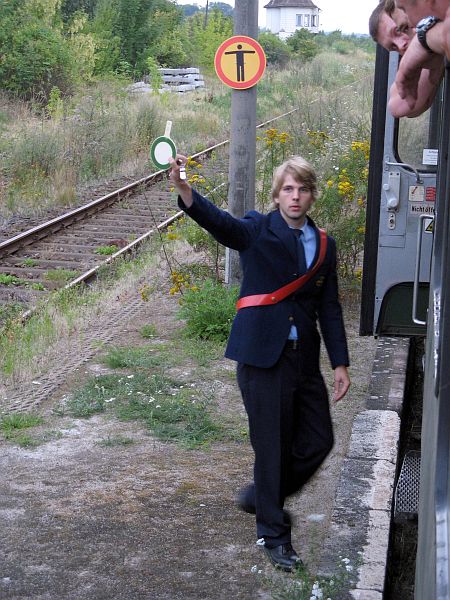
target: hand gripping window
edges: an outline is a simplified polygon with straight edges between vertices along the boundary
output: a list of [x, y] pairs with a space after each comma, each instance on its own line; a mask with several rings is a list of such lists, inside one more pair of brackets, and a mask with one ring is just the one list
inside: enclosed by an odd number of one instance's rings
[[248, 307], [255, 306], [272, 305], [279, 302], [298, 290], [311, 279], [323, 263], [326, 254], [327, 246], [327, 235], [325, 230], [319, 228], [320, 242], [319, 254], [315, 264], [305, 274], [288, 284], [271, 293], [246, 296], [239, 299], [236, 304], [237, 310]]

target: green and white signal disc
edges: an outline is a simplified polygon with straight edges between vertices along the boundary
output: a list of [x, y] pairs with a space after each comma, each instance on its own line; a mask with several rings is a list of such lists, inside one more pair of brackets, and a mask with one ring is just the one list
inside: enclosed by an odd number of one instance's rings
[[168, 137], [164, 136], [160, 136], [154, 140], [151, 146], [150, 153], [151, 159], [156, 166], [161, 169], [166, 169], [170, 167], [169, 158], [171, 157], [175, 159], [176, 155], [176, 148], [174, 142]]

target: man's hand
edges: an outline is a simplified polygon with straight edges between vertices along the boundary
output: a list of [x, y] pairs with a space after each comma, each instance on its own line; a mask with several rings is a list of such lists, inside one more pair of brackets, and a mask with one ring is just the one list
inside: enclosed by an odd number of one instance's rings
[[[441, 55], [427, 53], [416, 39], [420, 47], [417, 52], [412, 55], [407, 56], [409, 49], [413, 44], [414, 40], [401, 60], [396, 78], [390, 89], [389, 108], [392, 115], [397, 118], [404, 117], [414, 117], [423, 113], [431, 106], [443, 75], [444, 67], [444, 62]], [[427, 68], [418, 67], [415, 71], [413, 62], [417, 57]], [[426, 52], [426, 57], [422, 54]]]
[[423, 68], [428, 68], [428, 64], [432, 61], [433, 56], [421, 45], [416, 36], [414, 36], [401, 60], [396, 77], [395, 82], [399, 95], [402, 99], [407, 100], [408, 104], [413, 105], [418, 96], [418, 86], [421, 73]]
[[348, 390], [350, 386], [350, 379], [348, 373], [347, 367], [343, 366], [338, 366], [334, 371], [335, 376], [334, 387], [334, 401], [336, 402], [340, 400], [344, 397]]
[[170, 156], [169, 161], [171, 168], [169, 175], [169, 179], [172, 181], [185, 205], [188, 209], [192, 205], [193, 201], [192, 193], [192, 189], [190, 185], [186, 180], [185, 175], [183, 179], [180, 176], [180, 168], [185, 166], [188, 159], [184, 155], [177, 154], [174, 160]]

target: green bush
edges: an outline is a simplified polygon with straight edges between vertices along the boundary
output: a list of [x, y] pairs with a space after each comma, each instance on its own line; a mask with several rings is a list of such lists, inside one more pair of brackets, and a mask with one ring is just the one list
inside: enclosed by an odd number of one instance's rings
[[235, 305], [238, 295], [237, 287], [229, 288], [221, 284], [208, 279], [199, 288], [187, 289], [183, 294], [181, 307], [179, 311], [179, 317], [186, 320], [185, 333], [188, 337], [225, 342], [229, 335], [233, 318], [236, 312]]
[[149, 82], [151, 86], [154, 91], [158, 91], [162, 87], [163, 81], [162, 75], [159, 70], [159, 65], [156, 59], [152, 56], [148, 56], [146, 60], [146, 67], [149, 75], [148, 76]]
[[335, 238], [337, 246], [339, 274], [345, 279], [359, 278], [361, 274], [359, 269], [357, 269], [363, 249], [365, 234], [366, 195], [369, 153], [369, 143], [366, 139], [361, 141], [353, 141], [350, 148], [340, 156], [338, 170], [330, 173], [324, 182], [320, 197], [313, 210], [313, 217], [318, 223], [326, 228], [329, 234]]
[[276, 35], [269, 32], [264, 32], [259, 35], [258, 40], [264, 50], [268, 65], [277, 65], [281, 67], [285, 67], [289, 60], [291, 55], [290, 47]]

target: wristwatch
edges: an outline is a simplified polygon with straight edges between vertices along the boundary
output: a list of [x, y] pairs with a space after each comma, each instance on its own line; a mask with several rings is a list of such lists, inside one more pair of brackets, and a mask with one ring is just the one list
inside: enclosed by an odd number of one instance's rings
[[416, 26], [416, 32], [418, 40], [424, 49], [425, 48], [428, 52], [433, 53], [433, 50], [429, 46], [426, 40], [426, 33], [436, 24], [442, 20], [434, 16], [427, 16], [418, 22]]

